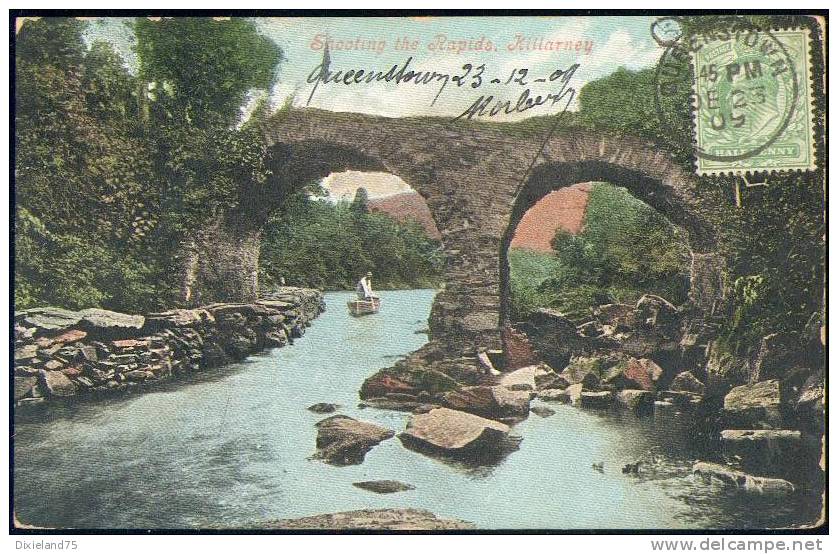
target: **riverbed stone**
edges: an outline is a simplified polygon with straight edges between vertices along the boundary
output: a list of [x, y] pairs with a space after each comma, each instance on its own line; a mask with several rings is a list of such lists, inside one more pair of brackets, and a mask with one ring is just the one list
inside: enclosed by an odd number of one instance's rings
[[510, 430], [508, 425], [472, 414], [447, 408], [438, 408], [424, 414], [412, 415], [404, 432], [398, 436], [405, 445], [427, 447], [453, 454], [463, 453], [473, 449], [493, 446], [507, 436]]
[[552, 372], [547, 368], [540, 365], [533, 365], [524, 367], [508, 373], [502, 374], [500, 378], [499, 384], [511, 388], [520, 385], [526, 385], [531, 389], [536, 389], [536, 376], [545, 375]]
[[530, 407], [530, 411], [543, 418], [549, 417], [556, 414], [555, 410], [545, 406], [535, 406], [531, 408]]
[[621, 361], [606, 371], [604, 379], [605, 382], [613, 385], [620, 389], [638, 389], [650, 391], [655, 390], [656, 383], [663, 374], [663, 369], [652, 360], [647, 358], [639, 358], [630, 357]]
[[355, 487], [380, 494], [389, 494], [411, 490], [415, 490], [415, 486], [395, 480], [377, 480], [373, 481], [365, 481], [352, 483]]
[[394, 437], [394, 432], [392, 430], [367, 422], [357, 420], [347, 416], [337, 415], [322, 420], [316, 424], [317, 432], [316, 445], [317, 449], [314, 458], [323, 460], [327, 463], [335, 465], [354, 465], [362, 463], [367, 452], [382, 441]]
[[705, 462], [696, 462], [692, 469], [693, 473], [707, 479], [715, 479], [724, 484], [750, 492], [777, 494], [788, 494], [795, 492], [795, 486], [789, 481], [777, 478], [754, 476], [730, 467], [715, 463]]
[[613, 404], [614, 396], [613, 392], [609, 391], [591, 392], [587, 391], [583, 391], [580, 396], [579, 405], [584, 408], [605, 408], [609, 407]]
[[445, 406], [454, 410], [458, 410], [489, 418], [496, 419], [508, 417], [524, 417], [529, 413], [530, 396], [527, 391], [514, 391], [502, 386], [476, 386], [472, 387], [464, 387], [458, 390], [444, 393], [440, 396], [441, 403]]
[[308, 407], [307, 409], [312, 412], [319, 414], [334, 413], [341, 405], [330, 403], [317, 403]]
[[597, 357], [575, 356], [560, 375], [571, 385], [585, 382], [586, 387], [598, 386], [601, 376], [607, 367], [606, 361], [603, 358]]
[[627, 409], [638, 412], [649, 410], [653, 408], [655, 400], [655, 394], [650, 391], [639, 389], [625, 389], [627, 390], [618, 391], [616, 395], [616, 400], [619, 405]]

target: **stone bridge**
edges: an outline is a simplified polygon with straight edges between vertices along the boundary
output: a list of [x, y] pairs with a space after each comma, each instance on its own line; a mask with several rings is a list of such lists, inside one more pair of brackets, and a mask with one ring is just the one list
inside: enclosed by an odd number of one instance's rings
[[[429, 321], [431, 344], [423, 350], [447, 357], [473, 358], [478, 351], [502, 348], [500, 330], [506, 322], [509, 302], [507, 248], [515, 228], [526, 211], [548, 192], [580, 182], [605, 181], [625, 188], [688, 232], [693, 257], [691, 301], [699, 311], [712, 312], [723, 293], [721, 257], [716, 254], [718, 234], [713, 222], [723, 204], [709, 191], [698, 192], [698, 180], [670, 159], [669, 154], [642, 140], [576, 130], [559, 130], [544, 145], [544, 136], [512, 135], [496, 125], [425, 118], [391, 119], [366, 115], [328, 112], [314, 109], [296, 109], [276, 115], [263, 129], [272, 147], [277, 181], [290, 184], [315, 181], [332, 173], [350, 170], [387, 172], [399, 176], [424, 197], [440, 231], [446, 260], [444, 290], [437, 295]], [[207, 296], [223, 296], [225, 300], [250, 301], [257, 293], [257, 268], [261, 229], [268, 215], [281, 200], [281, 187], [267, 187], [249, 192], [242, 196], [240, 209], [221, 218], [189, 242], [182, 258], [182, 295], [185, 302], [207, 301]], [[196, 298], [198, 290], [205, 290], [203, 298]]]

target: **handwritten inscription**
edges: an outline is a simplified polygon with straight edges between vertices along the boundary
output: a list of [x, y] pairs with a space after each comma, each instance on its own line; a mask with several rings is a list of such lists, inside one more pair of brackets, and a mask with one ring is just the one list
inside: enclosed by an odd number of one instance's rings
[[[438, 87], [431, 103], [432, 107], [448, 86], [478, 89], [486, 84], [526, 87], [514, 103], [510, 100], [497, 100], [494, 95], [482, 95], [456, 119], [519, 113], [544, 105], [552, 106], [569, 95], [571, 102], [576, 90], [568, 86], [580, 64], [573, 64], [566, 69], [558, 68], [546, 75], [533, 75], [528, 68], [514, 68], [503, 81], [500, 77], [490, 77], [485, 63], [479, 64], [465, 63], [457, 72], [446, 72], [434, 69], [420, 70], [412, 68], [414, 57], [409, 57], [403, 62], [385, 69], [367, 68], [333, 69], [328, 49], [324, 50], [322, 60], [310, 73], [307, 79], [308, 84], [313, 85], [306, 104], [310, 104], [321, 85], [332, 85], [353, 86], [376, 83], [391, 83], [397, 85], [432, 86]], [[533, 94], [529, 87], [534, 83], [555, 84], [559, 89], [545, 94]]]

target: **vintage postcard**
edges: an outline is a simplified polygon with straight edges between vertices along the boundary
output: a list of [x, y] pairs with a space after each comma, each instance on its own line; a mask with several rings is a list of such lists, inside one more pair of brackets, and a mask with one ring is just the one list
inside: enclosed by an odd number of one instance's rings
[[446, 533], [627, 531], [826, 532], [826, 12], [785, 13], [542, 13], [263, 13], [219, 14], [12, 12], [13, 298], [10, 394], [11, 531], [17, 534], [94, 531], [101, 533], [423, 531]]

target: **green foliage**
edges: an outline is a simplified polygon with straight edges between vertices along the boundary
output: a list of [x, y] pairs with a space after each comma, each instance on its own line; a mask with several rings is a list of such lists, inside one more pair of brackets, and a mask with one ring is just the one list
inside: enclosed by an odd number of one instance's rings
[[[172, 257], [184, 235], [251, 196], [262, 197], [274, 165], [255, 120], [238, 126], [242, 104], [255, 87], [272, 87], [282, 53], [248, 21], [216, 22], [210, 19], [177, 18], [156, 23], [143, 19], [136, 24], [140, 76], [131, 75], [111, 45], [97, 41], [88, 50], [82, 38], [85, 24], [79, 20], [48, 17], [25, 23], [16, 39], [17, 69], [16, 90], [16, 302], [18, 307], [53, 304], [77, 308], [100, 306], [123, 311], [148, 311], [173, 303]], [[256, 118], [266, 115], [257, 105]]]
[[271, 220], [265, 232], [260, 265], [262, 279], [266, 284], [277, 283], [283, 277], [288, 284], [309, 286], [333, 290], [353, 289], [358, 279], [369, 270], [374, 274], [373, 283], [375, 288], [416, 288], [437, 286], [441, 280], [442, 260], [439, 244], [428, 238], [419, 224], [398, 222], [384, 214], [358, 209], [359, 205], [307, 199], [307, 191], [294, 196], [286, 205], [285, 209]]
[[175, 119], [182, 119], [197, 127], [220, 124], [226, 126], [234, 124], [249, 92], [254, 89], [270, 89], [274, 82], [282, 55], [281, 50], [266, 37], [258, 33], [251, 22], [240, 18], [219, 21], [209, 17], [176, 17], [153, 21], [146, 18], [138, 18], [134, 25], [140, 77], [149, 87], [149, 96], [164, 104], [163, 109]]
[[514, 315], [520, 319], [537, 307], [555, 307], [572, 318], [585, 318], [593, 306], [614, 302], [634, 302], [644, 293], [658, 294], [677, 304], [685, 301], [688, 293], [688, 247], [682, 233], [657, 212], [632, 196], [626, 190], [598, 182], [590, 190], [583, 231], [578, 236], [559, 229], [553, 241], [554, 255], [512, 249], [509, 254]]

